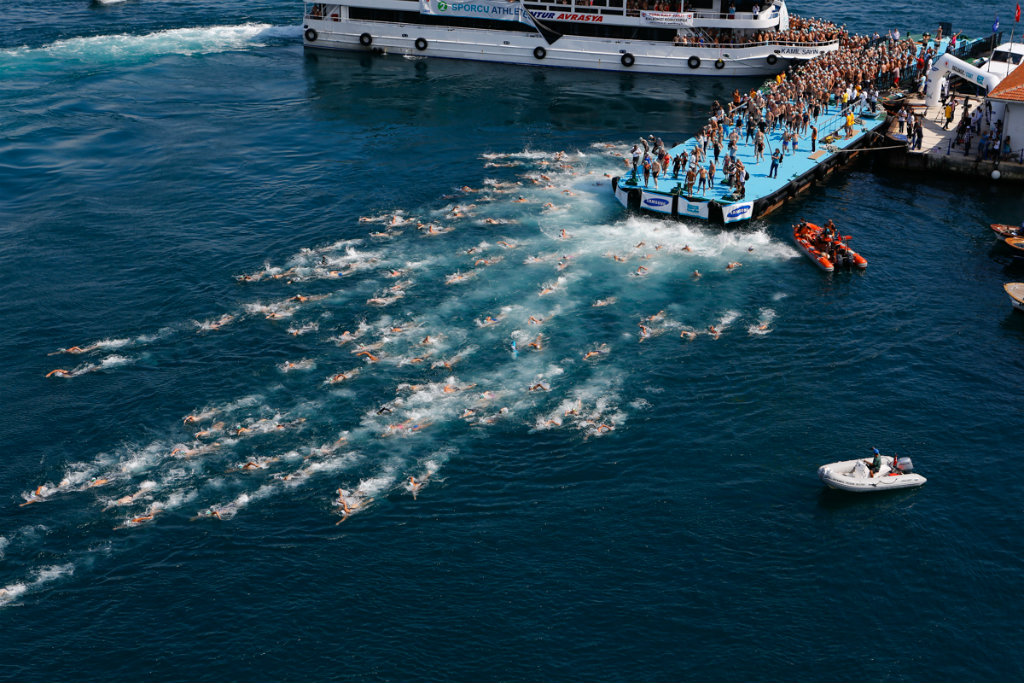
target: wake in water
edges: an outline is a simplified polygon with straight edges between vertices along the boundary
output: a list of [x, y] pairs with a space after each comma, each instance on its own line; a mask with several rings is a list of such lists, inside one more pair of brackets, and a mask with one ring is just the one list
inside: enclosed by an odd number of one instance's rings
[[[444, 463], [496, 426], [526, 431], [563, 431], [583, 442], [613, 435], [627, 426], [632, 412], [650, 407], [643, 398], [623, 395], [636, 353], [650, 346], [728, 337], [740, 319], [754, 320], [749, 334], [767, 333], [776, 315], [769, 308], [743, 315], [746, 299], [735, 300], [746, 274], [765, 264], [793, 258], [796, 253], [761, 231], [740, 233], [634, 217], [608, 222], [607, 154], [526, 152], [484, 155], [482, 162], [506, 175], [454, 191], [442, 205], [365, 215], [366, 236], [303, 249], [278, 265], [270, 262], [236, 279], [252, 292], [250, 299], [217, 317], [170, 324], [156, 337], [128, 337], [59, 350], [72, 355], [143, 346], [151, 339], [188, 343], [183, 333], [224, 336], [243, 332], [250, 345], [280, 337], [301, 339], [310, 349], [271, 367], [275, 379], [242, 398], [201, 407], [171, 421], [163, 436], [67, 465], [61, 475], [25, 491], [21, 504], [44, 516], [44, 503], [60, 499], [84, 521], [104, 519], [115, 534], [133, 533], [173, 515], [186, 514], [196, 521], [227, 521], [260, 503], [310, 486], [318, 490], [326, 524], [348, 520], [389, 494], [421, 498], [437, 483]], [[54, 580], [44, 567], [4, 588], [9, 600]], [[133, 358], [115, 354], [64, 372], [69, 377], [130, 364]], [[69, 575], [84, 551], [71, 549], [59, 575]], [[596, 336], [584, 337], [579, 322], [586, 319]], [[700, 280], [689, 276], [694, 269], [705, 271]]]
[[[163, 56], [207, 54], [260, 47], [276, 41], [295, 40], [301, 36], [301, 26], [273, 26], [268, 24], [248, 23], [243, 25], [169, 29], [140, 35], [121, 34], [68, 38], [38, 47], [22, 47], [0, 50], [0, 68], [7, 75], [38, 69], [46, 69], [58, 63], [64, 69], [77, 67], [116, 66], [144, 63]], [[101, 5], [115, 4], [116, 0], [98, 0]]]

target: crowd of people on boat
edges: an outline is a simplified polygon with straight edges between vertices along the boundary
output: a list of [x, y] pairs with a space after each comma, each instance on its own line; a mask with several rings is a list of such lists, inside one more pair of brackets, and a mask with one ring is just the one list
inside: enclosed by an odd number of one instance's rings
[[712, 45], [761, 44], [774, 43], [787, 44], [791, 43], [818, 44], [840, 39], [845, 35], [845, 29], [824, 19], [801, 19], [794, 16], [790, 22], [790, 27], [784, 31], [762, 31], [752, 32], [738, 31], [728, 28], [705, 29], [691, 35], [676, 35], [672, 41], [677, 45], [703, 46]]
[[779, 75], [769, 86], [773, 92], [793, 101], [806, 100], [824, 102], [851, 88], [858, 92], [882, 89], [890, 84], [898, 84], [908, 78], [916, 79], [926, 71], [931, 54], [918, 43], [911, 40], [880, 40], [867, 36], [844, 34], [841, 38], [841, 50], [823, 54], [795, 69]]
[[830, 218], [820, 230], [816, 227], [811, 227], [805, 220], [796, 227], [796, 237], [804, 239], [833, 263], [838, 262], [841, 257], [845, 255], [847, 248], [844, 241], [844, 237], [838, 230]]

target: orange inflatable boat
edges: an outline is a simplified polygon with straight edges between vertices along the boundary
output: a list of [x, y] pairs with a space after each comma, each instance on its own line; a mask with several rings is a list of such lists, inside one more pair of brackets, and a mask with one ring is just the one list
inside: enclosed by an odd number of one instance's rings
[[851, 249], [846, 242], [851, 237], [840, 235], [834, 226], [828, 225], [823, 227], [804, 221], [793, 226], [794, 238], [797, 245], [818, 267], [827, 272], [832, 272], [839, 267], [865, 269], [867, 265], [867, 260]]

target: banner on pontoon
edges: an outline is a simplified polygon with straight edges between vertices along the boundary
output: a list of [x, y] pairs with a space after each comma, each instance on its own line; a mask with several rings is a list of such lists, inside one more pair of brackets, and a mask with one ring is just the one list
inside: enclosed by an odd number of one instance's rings
[[649, 211], [671, 215], [672, 211], [672, 197], [643, 191], [642, 194], [641, 206], [645, 209]]
[[640, 11], [642, 22], [649, 24], [679, 26], [693, 26], [694, 13], [690, 12], [682, 13], [677, 12], [655, 11]]
[[686, 216], [708, 220], [709, 215], [708, 201], [690, 201], [680, 196], [678, 207], [678, 216]]
[[420, 10], [421, 14], [440, 16], [465, 17], [517, 22], [533, 26], [534, 22], [521, 0], [468, 0], [464, 2], [444, 0], [420, 0]]
[[747, 202], [743, 203], [737, 203], [723, 206], [723, 221], [725, 224], [746, 220], [750, 220], [752, 216], [753, 206], [753, 202]]

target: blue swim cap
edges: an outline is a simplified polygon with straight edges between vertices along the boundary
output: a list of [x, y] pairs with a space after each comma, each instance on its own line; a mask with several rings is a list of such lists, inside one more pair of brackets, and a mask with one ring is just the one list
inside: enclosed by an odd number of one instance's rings
[[879, 450], [877, 448], [873, 448], [873, 453], [878, 454], [879, 454]]

